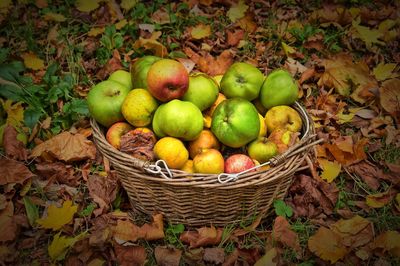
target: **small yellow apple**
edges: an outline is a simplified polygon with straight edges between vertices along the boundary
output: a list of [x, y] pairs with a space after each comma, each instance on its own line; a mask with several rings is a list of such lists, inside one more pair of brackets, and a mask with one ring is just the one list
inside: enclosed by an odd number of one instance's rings
[[215, 135], [210, 131], [212, 130], [205, 129], [203, 130], [202, 130], [199, 136], [199, 137], [194, 140], [189, 142], [188, 147], [189, 155], [192, 159], [204, 149], [211, 149], [211, 148], [219, 150], [220, 146], [220, 144], [218, 140]]
[[302, 127], [302, 121], [301, 117], [297, 111], [291, 107], [284, 105], [279, 106], [275, 106], [268, 110], [265, 116], [265, 121], [267, 126], [268, 132], [271, 132], [278, 128], [282, 128], [288, 130], [292, 132], [299, 132]]
[[224, 172], [224, 159], [220, 151], [219, 151], [215, 149], [203, 149], [202, 152], [196, 155], [193, 160], [193, 166], [194, 172], [198, 173], [213, 174], [218, 174]]
[[191, 160], [189, 159], [180, 170], [184, 171], [188, 173], [194, 173], [193, 160]]

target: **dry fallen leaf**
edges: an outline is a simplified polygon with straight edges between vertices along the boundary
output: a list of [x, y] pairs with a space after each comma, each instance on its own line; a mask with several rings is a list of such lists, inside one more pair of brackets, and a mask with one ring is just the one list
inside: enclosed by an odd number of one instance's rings
[[[352, 57], [348, 54], [342, 53], [332, 58], [323, 60], [323, 64], [325, 68], [325, 72], [321, 76], [318, 82], [318, 86], [326, 86], [330, 88], [335, 88], [340, 95], [345, 96], [350, 96], [359, 103], [364, 103], [369, 99], [374, 97], [374, 95], [370, 90], [378, 88], [377, 82], [370, 74], [367, 64], [363, 62], [354, 63]], [[352, 83], [355, 87], [355, 91], [351, 91]]]
[[198, 229], [195, 230], [197, 231], [188, 231], [184, 232], [180, 235], [180, 239], [181, 241], [189, 244], [191, 248], [195, 248], [204, 246], [209, 245], [215, 245], [219, 244], [222, 238], [222, 232], [223, 232], [222, 228], [216, 228], [213, 226], [209, 227], [202, 227]]
[[73, 134], [69, 132], [63, 132], [44, 142], [35, 147], [32, 151], [31, 158], [40, 156], [49, 160], [58, 159], [67, 162], [71, 162], [89, 159], [94, 159], [96, 154], [96, 149], [93, 143], [80, 134]]
[[260, 258], [254, 265], [255, 266], [276, 266], [277, 264], [274, 260], [277, 255], [277, 250], [274, 248], [272, 248], [266, 252], [265, 255]]
[[61, 162], [48, 163], [44, 162], [42, 163], [36, 164], [36, 173], [43, 178], [49, 180], [53, 178], [58, 182], [62, 184], [66, 184], [72, 186], [77, 186], [79, 182], [80, 177], [77, 175], [75, 173], [74, 167], [71, 165], [67, 165]]
[[380, 63], [373, 69], [373, 73], [377, 80], [382, 81], [383, 81], [390, 78], [395, 78], [399, 76], [399, 73], [396, 73], [395, 70], [397, 66], [397, 64], [391, 63], [388, 64]]
[[98, 8], [99, 7], [99, 3], [104, 0], [94, 0], [88, 1], [82, 0], [78, 0], [75, 2], [75, 6], [79, 11], [84, 12], [89, 12], [94, 10]]
[[380, 40], [383, 36], [383, 33], [377, 29], [371, 29], [368, 27], [359, 25], [360, 23], [360, 19], [356, 20], [353, 20], [352, 25], [354, 31], [353, 32], [353, 36], [355, 36], [361, 39], [365, 42], [367, 49], [371, 49], [372, 44], [386, 45], [385, 44], [385, 43]]
[[247, 10], [249, 8], [248, 5], [246, 5], [244, 0], [238, 0], [240, 1], [236, 4], [235, 4], [228, 10], [227, 15], [232, 22], [236, 22], [239, 19], [244, 17]]
[[393, 199], [396, 195], [397, 191], [394, 189], [390, 189], [385, 192], [369, 195], [366, 196], [366, 204], [371, 207], [374, 208], [381, 208], [383, 207], [393, 200]]
[[395, 78], [397, 79], [391, 79], [384, 81], [379, 89], [379, 91], [380, 105], [388, 112], [394, 115], [399, 114], [400, 112], [400, 79]]
[[171, 248], [166, 247], [156, 246], [154, 251], [154, 255], [156, 259], [157, 263], [157, 265], [164, 266], [179, 266], [182, 254], [182, 250]]
[[65, 259], [65, 257], [68, 251], [75, 243], [83, 238], [86, 234], [85, 232], [82, 233], [74, 237], [71, 237], [61, 236], [61, 232], [60, 232], [55, 235], [54, 236], [52, 241], [48, 247], [48, 252], [50, 257], [53, 261], [57, 261]]
[[78, 207], [77, 205], [73, 205], [72, 201], [68, 200], [63, 202], [63, 204], [61, 208], [59, 208], [55, 205], [52, 204], [48, 207], [47, 212], [47, 216], [39, 219], [37, 219], [37, 223], [43, 227], [44, 228], [49, 229], [58, 230], [64, 226], [64, 225], [69, 223], [71, 222], [74, 215], [77, 211]]
[[64, 15], [56, 13], [51, 12], [47, 12], [49, 13], [46, 13], [43, 17], [44, 20], [60, 22], [62, 22], [66, 21], [66, 19]]
[[399, 242], [400, 237], [400, 233], [396, 231], [386, 231], [377, 236], [375, 240], [372, 245], [374, 249], [379, 249], [384, 253], [388, 252], [392, 255], [398, 257], [396, 258], [400, 258], [400, 240]]
[[368, 138], [364, 138], [354, 143], [352, 152], [348, 152], [343, 150], [343, 147], [341, 143], [338, 145], [335, 143], [332, 144], [326, 143], [323, 146], [327, 148], [332, 155], [334, 156], [335, 160], [343, 166], [347, 166], [358, 162], [363, 160], [367, 158], [367, 156], [364, 151], [364, 147], [368, 142]]
[[225, 253], [223, 248], [215, 247], [211, 247], [213, 248], [205, 248], [204, 251], [203, 259], [205, 262], [212, 263], [212, 265], [219, 265], [223, 263], [225, 258]]
[[0, 99], [0, 102], [4, 110], [6, 111], [7, 115], [6, 123], [15, 127], [17, 127], [21, 126], [24, 120], [24, 110], [23, 103], [21, 102], [14, 103], [12, 100], [6, 100]]
[[113, 232], [114, 238], [125, 241], [136, 241], [139, 239], [144, 239], [148, 241], [151, 240], [155, 240], [164, 238], [163, 221], [163, 214], [155, 214], [153, 217], [153, 222], [150, 224], [145, 224], [140, 227], [136, 225], [129, 221], [123, 220], [118, 220], [117, 225], [113, 227]]
[[156, 40], [152, 39], [145, 39], [141, 37], [139, 37], [139, 39], [133, 45], [135, 49], [143, 48], [146, 50], [152, 50], [155, 56], [164, 57], [168, 54], [167, 48], [162, 44]]
[[37, 57], [37, 55], [31, 52], [28, 53], [24, 53], [21, 57], [23, 58], [25, 66], [33, 70], [40, 70], [44, 68], [45, 67], [44, 62], [45, 61]]
[[10, 200], [2, 210], [0, 210], [0, 242], [12, 241], [16, 238], [17, 234], [18, 227], [14, 220], [14, 206], [13, 204]]
[[321, 258], [325, 260], [329, 260], [332, 264], [343, 258], [348, 252], [347, 248], [341, 243], [341, 239], [339, 235], [335, 234], [334, 232], [329, 229], [325, 227], [320, 227], [314, 235], [309, 238], [308, 243], [308, 248], [315, 254]]
[[22, 141], [18, 140], [18, 133], [16, 129], [12, 126], [11, 125], [7, 125], [4, 129], [3, 138], [3, 144], [5, 153], [8, 157], [19, 160], [23, 160], [26, 161], [28, 157], [28, 151], [25, 147], [24, 143]]
[[338, 176], [341, 171], [341, 165], [338, 163], [334, 161], [330, 161], [325, 159], [318, 159], [318, 161], [323, 170], [321, 174], [321, 178], [325, 180], [329, 183], [330, 183]]
[[200, 23], [201, 24], [196, 25], [195, 27], [191, 28], [190, 33], [192, 37], [192, 38], [197, 39], [202, 39], [207, 37], [210, 36], [211, 32], [211, 26]]
[[300, 253], [301, 249], [298, 236], [290, 227], [289, 223], [285, 218], [281, 216], [277, 216], [275, 219], [272, 231], [273, 239], [285, 245], [286, 246], [291, 248]]
[[123, 10], [128, 11], [134, 7], [135, 7], [135, 6], [138, 2], [138, 0], [121, 0], [121, 1], [120, 5]]
[[105, 176], [95, 175], [90, 175], [88, 179], [87, 185], [89, 190], [89, 194], [93, 199], [100, 207], [94, 211], [95, 217], [109, 210], [111, 203], [115, 200], [118, 190], [118, 186], [116, 178], [112, 175]]
[[34, 176], [35, 176], [24, 164], [17, 161], [1, 157], [0, 160], [0, 185], [4, 185], [12, 183], [17, 183], [22, 184], [26, 180]]
[[118, 263], [122, 266], [141, 266], [145, 265], [146, 257], [147, 259], [147, 254], [145, 248], [140, 246], [123, 246], [116, 244], [114, 246], [114, 251], [115, 251]]

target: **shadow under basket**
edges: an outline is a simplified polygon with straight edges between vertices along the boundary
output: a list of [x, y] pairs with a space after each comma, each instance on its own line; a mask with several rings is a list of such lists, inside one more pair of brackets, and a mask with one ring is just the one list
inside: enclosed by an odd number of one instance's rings
[[[170, 169], [173, 178], [166, 178], [170, 172], [152, 162], [140, 160], [118, 150], [109, 144], [105, 137], [106, 129], [100, 126], [93, 118], [91, 124], [95, 143], [99, 150], [111, 163], [121, 181], [124, 188], [127, 192], [132, 208], [136, 211], [151, 215], [157, 212], [162, 214], [171, 223], [180, 223], [190, 226], [206, 226], [210, 225], [221, 226], [241, 221], [257, 215], [267, 215], [275, 199], [283, 199], [291, 183], [295, 172], [308, 168], [303, 164], [306, 158], [311, 152], [312, 146], [320, 142], [316, 138], [314, 127], [311, 119], [304, 108], [297, 101], [292, 107], [296, 109], [302, 117], [303, 123], [300, 140], [285, 152], [271, 159], [269, 163], [272, 167], [267, 170], [259, 170], [246, 173], [224, 183], [219, 182], [217, 174], [211, 174], [187, 173], [180, 170]], [[155, 173], [154, 169], [158, 169], [159, 173]]]

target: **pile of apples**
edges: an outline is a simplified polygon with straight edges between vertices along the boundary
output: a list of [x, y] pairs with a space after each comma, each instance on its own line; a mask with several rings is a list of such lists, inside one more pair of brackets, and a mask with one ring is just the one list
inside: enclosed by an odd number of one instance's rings
[[[298, 87], [292, 77], [286, 70], [278, 69], [265, 76], [259, 69], [249, 63], [239, 62], [232, 64], [224, 74], [212, 77], [202, 73], [193, 73], [189, 75], [185, 67], [177, 60], [161, 58], [154, 56], [144, 56], [132, 64], [130, 72], [123, 70], [117, 70], [106, 80], [102, 81], [91, 88], [87, 98], [90, 113], [97, 122], [107, 128], [106, 139], [112, 146], [122, 151], [127, 151], [120, 145], [127, 136], [134, 138], [135, 145], [140, 145], [133, 150], [147, 151], [145, 159], [142, 154], [130, 153], [135, 157], [148, 160], [164, 160], [169, 167], [192, 173], [218, 174], [223, 172], [228, 173], [238, 173], [269, 161], [273, 157], [285, 151], [299, 139], [302, 123], [301, 115], [291, 107], [298, 97]], [[145, 142], [139, 139], [145, 137]]]

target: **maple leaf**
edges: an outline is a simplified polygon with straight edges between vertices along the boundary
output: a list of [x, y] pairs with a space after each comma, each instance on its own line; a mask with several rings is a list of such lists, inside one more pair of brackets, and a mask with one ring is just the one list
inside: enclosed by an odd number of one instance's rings
[[374, 44], [384, 45], [386, 44], [378, 39], [383, 38], [383, 34], [377, 29], [371, 29], [367, 27], [359, 25], [360, 23], [360, 19], [353, 20], [352, 25], [352, 26], [355, 31], [354, 34], [365, 42], [367, 48], [370, 49], [373, 43]]
[[399, 73], [395, 73], [395, 70], [397, 66], [397, 64], [392, 63], [388, 64], [380, 63], [373, 69], [373, 73], [377, 80], [382, 81], [383, 81], [390, 78], [395, 78], [399, 76]]
[[43, 218], [37, 220], [37, 223], [43, 227], [43, 228], [57, 230], [61, 228], [66, 224], [67, 224], [72, 221], [72, 219], [74, 215], [77, 211], [78, 207], [77, 205], [73, 205], [72, 201], [68, 200], [63, 202], [63, 204], [61, 208], [59, 208], [55, 205], [50, 205], [47, 210], [47, 217], [41, 217]]
[[246, 5], [244, 0], [239, 0], [239, 3], [238, 3], [234, 5], [228, 10], [227, 15], [232, 22], [236, 22], [239, 19], [244, 17], [246, 12], [248, 8], [248, 5]]
[[6, 123], [15, 127], [17, 127], [21, 126], [21, 125], [24, 120], [24, 107], [22, 106], [22, 102], [13, 103], [13, 101], [8, 99], [9, 100], [4, 101], [3, 99], [0, 99], [0, 103], [2, 104], [4, 110], [6, 111], [7, 115]]
[[323, 170], [321, 174], [321, 178], [325, 180], [329, 183], [331, 183], [339, 174], [341, 170], [341, 165], [338, 163], [334, 161], [330, 161], [325, 159], [318, 159], [318, 161]]
[[50, 160], [54, 158], [67, 162], [70, 162], [88, 159], [94, 159], [96, 154], [96, 149], [93, 143], [84, 136], [80, 134], [73, 134], [67, 131], [61, 133], [46, 141], [40, 144], [33, 149], [30, 158], [41, 156]]
[[31, 52], [27, 53], [25, 53], [21, 56], [24, 62], [24, 65], [28, 68], [29, 68], [33, 70], [40, 70], [44, 68], [45, 67], [44, 62], [43, 60], [37, 57], [37, 55]]
[[192, 38], [197, 39], [202, 39], [208, 37], [211, 33], [211, 29], [210, 25], [206, 25], [201, 23], [196, 26], [192, 28], [191, 27], [190, 33], [192, 37]]
[[341, 243], [341, 238], [336, 234], [332, 231], [325, 227], [320, 227], [316, 233], [308, 239], [308, 246], [309, 250], [321, 258], [325, 260], [329, 260], [332, 264], [343, 258], [348, 252], [347, 248]]
[[[330, 88], [335, 88], [338, 93], [343, 96], [350, 96], [358, 102], [365, 103], [367, 99], [374, 97], [374, 94], [370, 90], [378, 87], [377, 81], [370, 75], [368, 66], [363, 62], [354, 63], [352, 57], [344, 52], [332, 58], [323, 60], [323, 64], [325, 68], [325, 72], [321, 76], [318, 82], [319, 87], [320, 86], [324, 85]], [[353, 90], [351, 89], [352, 85], [357, 87]]]
[[341, 219], [335, 223], [330, 226], [331, 230], [339, 236], [341, 237], [341, 243], [350, 248], [350, 249], [354, 249], [364, 245], [368, 243], [372, 240], [374, 236], [373, 225], [370, 221], [358, 215], [356, 215], [351, 218], [345, 220]]
[[63, 260], [69, 249], [77, 242], [82, 239], [86, 236], [86, 232], [84, 232], [74, 237], [70, 237], [60, 236], [62, 232], [55, 234], [51, 243], [48, 247], [48, 251], [50, 258], [54, 261], [56, 261]]

